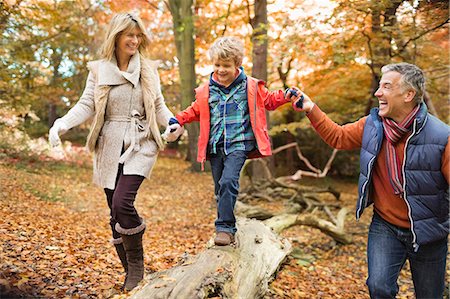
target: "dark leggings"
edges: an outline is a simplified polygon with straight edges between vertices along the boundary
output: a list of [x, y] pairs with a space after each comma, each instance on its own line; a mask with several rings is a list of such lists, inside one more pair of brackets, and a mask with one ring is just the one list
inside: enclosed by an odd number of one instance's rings
[[118, 173], [116, 179], [115, 189], [113, 190], [105, 188], [104, 190], [110, 210], [110, 223], [112, 230], [113, 238], [116, 239], [120, 237], [120, 235], [115, 229], [116, 223], [119, 223], [122, 228], [127, 229], [131, 229], [139, 226], [142, 222], [142, 220], [139, 216], [134, 206], [135, 197], [140, 186], [144, 179], [144, 176], [134, 175], [123, 175], [123, 164], [119, 164]]

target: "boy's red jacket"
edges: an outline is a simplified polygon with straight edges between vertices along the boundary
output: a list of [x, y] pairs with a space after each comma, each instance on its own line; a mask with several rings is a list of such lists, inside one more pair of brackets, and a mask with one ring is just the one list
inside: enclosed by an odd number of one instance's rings
[[[247, 95], [251, 124], [257, 143], [258, 149], [250, 154], [248, 158], [254, 158], [271, 155], [271, 146], [267, 127], [265, 110], [273, 110], [290, 101], [285, 99], [283, 90], [271, 92], [265, 87], [263, 81], [247, 76]], [[209, 81], [195, 89], [195, 101], [188, 107], [175, 116], [181, 126], [194, 121], [200, 121], [200, 135], [198, 139], [198, 150], [197, 161], [203, 163], [207, 157], [207, 151], [210, 129], [210, 113], [208, 100], [209, 98]]]

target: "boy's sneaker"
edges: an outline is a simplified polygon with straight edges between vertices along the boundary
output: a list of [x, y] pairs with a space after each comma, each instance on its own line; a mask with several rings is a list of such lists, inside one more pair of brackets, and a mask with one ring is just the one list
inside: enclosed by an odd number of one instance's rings
[[227, 232], [219, 231], [220, 232], [216, 232], [216, 236], [214, 240], [215, 245], [220, 246], [226, 246], [232, 244], [230, 243], [234, 243], [235, 239], [233, 234]]

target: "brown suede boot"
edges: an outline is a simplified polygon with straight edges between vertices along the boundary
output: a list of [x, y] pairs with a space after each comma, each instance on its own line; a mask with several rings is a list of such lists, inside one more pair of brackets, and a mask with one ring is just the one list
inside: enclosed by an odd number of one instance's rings
[[123, 243], [119, 243], [121, 244], [114, 244], [115, 248], [125, 272], [126, 273], [125, 280], [122, 286], [122, 289], [124, 289], [127, 280], [128, 274], [128, 264], [126, 256], [126, 253], [124, 248]]
[[125, 272], [126, 273], [128, 273], [128, 265], [126, 257], [126, 253], [124, 247], [122, 243], [118, 244], [114, 244], [115, 248]]
[[141, 232], [131, 235], [126, 235], [122, 234], [123, 246], [125, 250], [126, 254], [126, 258], [128, 266], [128, 271], [127, 278], [125, 284], [125, 290], [129, 291], [136, 287], [143, 278], [144, 272], [144, 264], [143, 251], [142, 238], [144, 231], [143, 229]]

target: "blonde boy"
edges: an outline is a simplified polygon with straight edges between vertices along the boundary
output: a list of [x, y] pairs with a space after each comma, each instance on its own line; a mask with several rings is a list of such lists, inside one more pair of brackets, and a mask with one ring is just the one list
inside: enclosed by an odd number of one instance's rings
[[[176, 115], [176, 119], [172, 118], [168, 125], [178, 124], [182, 125], [195, 121], [200, 121], [200, 135], [198, 139], [198, 153], [197, 160], [203, 164], [208, 159], [210, 160], [215, 189], [215, 193], [217, 204], [217, 218], [215, 222], [216, 232], [215, 245], [224, 246], [234, 242], [234, 236], [236, 232], [234, 208], [239, 189], [239, 175], [246, 159], [272, 155], [267, 127], [265, 110], [273, 110], [290, 101], [290, 92], [285, 95], [282, 90], [271, 92], [265, 88], [264, 82], [246, 75], [241, 65], [243, 58], [243, 43], [235, 37], [221, 37], [215, 41], [209, 50], [209, 56], [214, 66], [209, 81], [200, 86], [196, 90], [195, 100], [192, 105]], [[173, 140], [179, 134], [177, 130], [167, 135], [167, 140]]]

